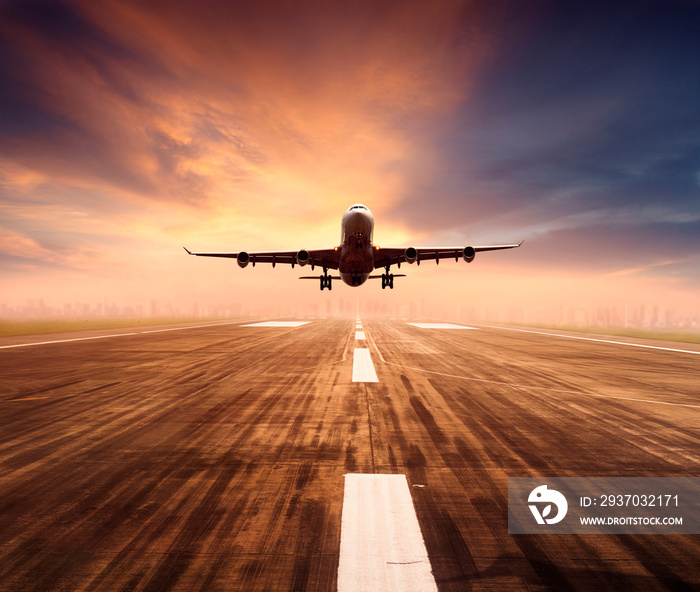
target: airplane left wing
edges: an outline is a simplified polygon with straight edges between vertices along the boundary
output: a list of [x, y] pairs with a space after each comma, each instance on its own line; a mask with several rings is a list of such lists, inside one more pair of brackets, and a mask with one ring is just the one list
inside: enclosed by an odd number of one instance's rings
[[310, 265], [312, 269], [317, 265], [326, 269], [337, 269], [339, 261], [339, 250], [334, 248], [310, 250], [303, 249], [296, 251], [228, 252], [193, 252], [183, 247], [188, 254], [198, 256], [228, 258], [236, 259], [239, 266], [244, 267], [250, 263], [254, 266], [258, 263], [271, 263], [274, 268], [276, 264], [288, 264], [293, 267], [297, 264], [302, 265]]
[[454, 258], [456, 262], [461, 258], [468, 262], [473, 260], [477, 252], [500, 250], [518, 248], [523, 241], [517, 244], [457, 247], [423, 247], [419, 248], [409, 247], [374, 247], [374, 253], [375, 269], [403, 263], [419, 263], [426, 260], [435, 260], [438, 264], [440, 259], [447, 259]]

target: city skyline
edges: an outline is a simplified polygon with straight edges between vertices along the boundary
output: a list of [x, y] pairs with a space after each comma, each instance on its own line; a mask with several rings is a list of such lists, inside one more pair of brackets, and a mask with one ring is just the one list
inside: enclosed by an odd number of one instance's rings
[[204, 305], [196, 302], [183, 306], [175, 306], [170, 302], [150, 301], [146, 303], [122, 306], [107, 301], [94, 303], [78, 302], [54, 306], [47, 305], [43, 299], [31, 299], [23, 305], [13, 307], [0, 302], [0, 322], [19, 319], [78, 320], [105, 319], [125, 319], [143, 321], [150, 319], [178, 319], [231, 318], [269, 314], [280, 317], [303, 316], [351, 316], [356, 315], [419, 319], [430, 318], [465, 322], [474, 321], [499, 322], [521, 324], [547, 324], [565, 327], [593, 327], [619, 329], [629, 328], [644, 329], [678, 329], [700, 332], [700, 314], [687, 315], [659, 304], [628, 305], [587, 308], [572, 306], [561, 306], [556, 309], [529, 310], [523, 307], [512, 307], [501, 309], [486, 306], [460, 305], [435, 307], [424, 300], [389, 304], [382, 299], [364, 299], [340, 298], [319, 303], [309, 304], [305, 307], [280, 305], [276, 309], [245, 307], [238, 302], [220, 305]]

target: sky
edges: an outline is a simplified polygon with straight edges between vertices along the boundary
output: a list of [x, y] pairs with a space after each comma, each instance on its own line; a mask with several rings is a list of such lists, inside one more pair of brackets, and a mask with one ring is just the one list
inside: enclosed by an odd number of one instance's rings
[[[700, 314], [700, 5], [692, 0], [560, 1], [556, 0], [368, 1], [0, 0], [0, 304], [15, 306], [40, 297], [54, 307], [67, 302], [111, 302], [126, 306], [156, 300], [181, 306], [238, 303], [274, 306], [275, 302], [322, 305], [328, 299], [422, 302], [426, 311], [447, 304], [541, 307], [659, 304], [686, 314]], [[319, 292], [317, 283], [296, 280], [298, 269], [238, 268], [233, 261], [188, 257], [182, 248], [223, 251], [324, 248], [339, 244], [342, 211], [357, 201], [375, 214], [375, 243], [387, 245], [444, 246], [526, 241], [519, 250], [479, 254], [475, 261], [406, 268], [409, 277], [396, 279], [394, 291], [383, 291], [379, 282]]]

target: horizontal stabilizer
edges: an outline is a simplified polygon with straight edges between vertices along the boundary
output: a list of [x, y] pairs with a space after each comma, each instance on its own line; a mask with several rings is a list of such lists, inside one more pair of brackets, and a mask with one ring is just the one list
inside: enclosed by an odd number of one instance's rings
[[[384, 276], [382, 275], [371, 275], [367, 278], [370, 279], [380, 279]], [[393, 277], [406, 277], [406, 275], [404, 274], [393, 274]]]
[[[320, 275], [318, 276], [302, 276], [298, 278], [301, 279], [309, 279], [318, 280], [322, 277], [324, 276]], [[337, 280], [341, 280], [341, 276], [327, 276], [332, 279]]]

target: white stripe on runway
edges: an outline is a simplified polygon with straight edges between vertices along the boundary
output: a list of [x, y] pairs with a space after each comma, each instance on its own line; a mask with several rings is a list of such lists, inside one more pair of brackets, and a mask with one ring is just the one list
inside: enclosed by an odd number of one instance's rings
[[36, 345], [42, 345], [71, 342], [110, 338], [134, 335], [138, 335], [139, 333], [130, 332], [132, 333], [115, 334], [87, 337], [67, 339], [38, 342], [0, 346], [0, 349], [6, 349], [24, 347], [28, 347]]
[[0, 349], [6, 349], [32, 346], [81, 341], [100, 339], [106, 339], [110, 338], [164, 332], [180, 330], [196, 329], [227, 325], [240, 323], [242, 321], [231, 321], [229, 322], [222, 322], [211, 324], [190, 326], [184, 327], [133, 332], [118, 334], [111, 334], [96, 336], [46, 341], [17, 344], [0, 346]]
[[378, 382], [378, 378], [368, 348], [354, 348], [353, 370], [352, 381], [355, 382]]
[[528, 333], [549, 336], [578, 340], [596, 342], [642, 348], [691, 354], [700, 355], [700, 351], [665, 347], [634, 343], [620, 341], [592, 338], [570, 335], [549, 333], [547, 332], [521, 329], [474, 323], [484, 327], [509, 331]]
[[405, 475], [346, 474], [345, 481], [338, 574], [338, 592], [361, 591], [438, 591], [412, 500]]
[[358, 340], [364, 340], [366, 339], [364, 331], [356, 331], [355, 334], [355, 339]]

